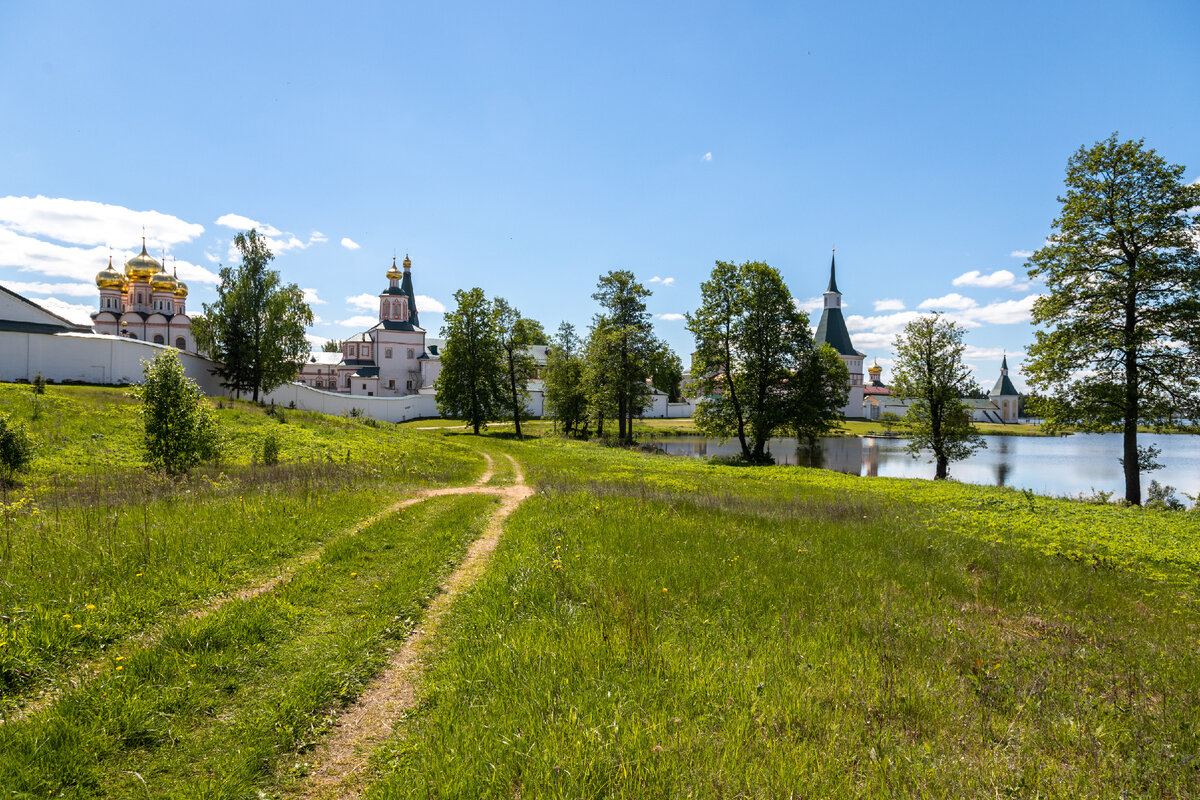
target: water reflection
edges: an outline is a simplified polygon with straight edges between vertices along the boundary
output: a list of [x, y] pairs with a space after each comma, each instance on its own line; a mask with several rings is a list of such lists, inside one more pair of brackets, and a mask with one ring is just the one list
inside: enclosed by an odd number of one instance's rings
[[[1121, 434], [1083, 434], [1060, 438], [993, 436], [983, 436], [987, 448], [950, 467], [951, 478], [964, 482], [1029, 489], [1042, 494], [1075, 496], [1103, 490], [1123, 495], [1123, 477], [1120, 466]], [[906, 441], [897, 439], [844, 437], [821, 440], [816, 452], [792, 439], [771, 439], [768, 448], [778, 464], [817, 466], [851, 475], [932, 478], [935, 470], [928, 453], [915, 460], [906, 452]], [[1146, 487], [1152, 478], [1194, 495], [1200, 487], [1200, 437], [1184, 434], [1164, 434], [1140, 436], [1139, 444], [1159, 446], [1164, 469], [1142, 477]], [[672, 437], [650, 440], [669, 454], [700, 457], [733, 456], [741, 451], [736, 441], [721, 442], [700, 437]]]

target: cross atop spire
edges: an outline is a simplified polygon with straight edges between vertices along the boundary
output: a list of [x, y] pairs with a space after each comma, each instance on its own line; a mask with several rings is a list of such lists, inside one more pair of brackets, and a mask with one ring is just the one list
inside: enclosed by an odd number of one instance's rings
[[836, 254], [835, 249], [831, 257], [830, 280], [826, 292], [840, 293], [836, 284], [836, 279], [835, 258]]

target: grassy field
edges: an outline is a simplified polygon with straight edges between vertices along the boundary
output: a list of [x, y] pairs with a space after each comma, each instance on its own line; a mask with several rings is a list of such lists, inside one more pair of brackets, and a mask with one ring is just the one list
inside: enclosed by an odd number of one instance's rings
[[[179, 482], [155, 478], [141, 467], [135, 409], [119, 391], [55, 387], [34, 421], [24, 387], [0, 387], [0, 408], [28, 421], [40, 444], [39, 464], [6, 506], [0, 589], [0, 796], [262, 798], [309, 797], [310, 756], [421, 618], [430, 599], [497, 505], [493, 497], [449, 496], [388, 513], [389, 505], [428, 486], [471, 484], [484, 466], [480, 451], [495, 457], [494, 487], [516, 480], [502, 453], [520, 460], [537, 493], [512, 515], [489, 565], [437, 625], [418, 678], [419, 703], [380, 746], [363, 753], [362, 776], [369, 797], [1194, 797], [1200, 788], [1200, 514], [1091, 505], [957, 483], [859, 478], [814, 469], [725, 467], [546, 437], [517, 442], [502, 425], [483, 437], [429, 422], [395, 426], [285, 411], [283, 423], [245, 404], [218, 410], [231, 442], [226, 460]], [[285, 464], [268, 468], [253, 462], [269, 432], [286, 435]]]
[[456, 606], [424, 685], [423, 703], [397, 738], [375, 755], [380, 778], [371, 797], [874, 797], [884, 796], [973, 797], [1190, 797], [1200, 792], [1200, 618], [1195, 601], [1200, 558], [1197, 516], [1089, 506], [979, 487], [851, 477], [791, 468], [739, 469], [551, 441], [505, 446], [524, 461], [541, 492], [517, 513], [480, 589]]
[[[421, 487], [469, 481], [483, 466], [478, 454], [451, 441], [419, 436], [395, 427], [289, 411], [283, 424], [254, 406], [239, 404], [216, 411], [228, 439], [224, 464], [199, 469], [186, 479], [170, 480], [144, 470], [136, 405], [119, 389], [49, 387], [34, 418], [29, 387], [0, 385], [0, 410], [27, 425], [37, 444], [37, 457], [22, 486], [6, 492], [0, 512], [0, 714], [72, 676], [78, 665], [204, 602], [273, 576], [340, 532]], [[283, 464], [271, 467], [251, 463], [268, 432], [281, 439]]]

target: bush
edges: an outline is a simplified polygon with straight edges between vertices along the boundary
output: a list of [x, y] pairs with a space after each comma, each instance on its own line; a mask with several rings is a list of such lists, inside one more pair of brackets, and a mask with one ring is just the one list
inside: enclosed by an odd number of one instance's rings
[[145, 434], [144, 446], [150, 463], [170, 474], [183, 473], [196, 464], [215, 457], [219, 454], [220, 438], [214, 414], [205, 404], [203, 394], [195, 382], [186, 376], [175, 351], [169, 349], [144, 366], [144, 383], [134, 391], [141, 400]]
[[282, 407], [278, 406], [273, 401], [266, 407], [266, 415], [275, 419], [281, 424], [286, 423], [286, 415]]
[[1186, 506], [1175, 494], [1175, 487], [1161, 484], [1156, 480], [1151, 480], [1147, 490], [1147, 496], [1146, 508], [1165, 510], [1181, 510]]
[[262, 442], [261, 453], [261, 463], [267, 466], [273, 466], [279, 464], [280, 442], [277, 432], [271, 429], [266, 435]]
[[7, 414], [0, 414], [0, 483], [6, 486], [11, 484], [16, 474], [26, 468], [32, 460], [34, 454], [32, 441], [28, 436], [23, 426], [19, 426], [12, 422]]

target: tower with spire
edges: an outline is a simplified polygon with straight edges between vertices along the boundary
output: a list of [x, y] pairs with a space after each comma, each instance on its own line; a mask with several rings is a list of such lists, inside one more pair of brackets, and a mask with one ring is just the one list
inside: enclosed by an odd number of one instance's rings
[[836, 279], [836, 251], [831, 256], [830, 276], [828, 285], [823, 297], [823, 310], [815, 336], [816, 344], [829, 344], [839, 355], [848, 368], [849, 374], [848, 386], [849, 392], [847, 405], [841, 411], [845, 417], [861, 417], [863, 413], [863, 366], [865, 354], [854, 349], [842, 312], [842, 295], [837, 286]]
[[1002, 357], [1001, 374], [989, 396], [998, 409], [1003, 422], [1017, 422], [1020, 396], [1010, 379], [1006, 353]]

